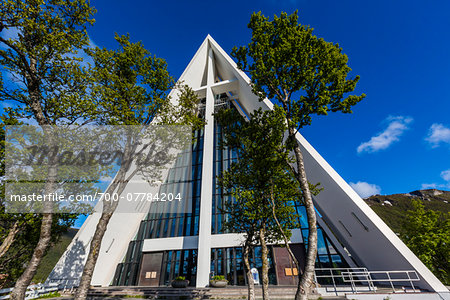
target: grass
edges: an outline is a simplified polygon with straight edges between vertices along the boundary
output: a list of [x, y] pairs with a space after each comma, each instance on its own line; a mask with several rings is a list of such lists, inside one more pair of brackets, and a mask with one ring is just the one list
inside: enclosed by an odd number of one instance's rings
[[46, 299], [50, 298], [61, 297], [61, 294], [57, 291], [54, 292], [46, 294], [44, 294], [40, 296], [37, 298], [35, 299]]
[[60, 240], [56, 243], [50, 247], [46, 254], [43, 258], [39, 266], [33, 279], [33, 282], [37, 283], [40, 282], [44, 282], [64, 252], [65, 251], [75, 235], [79, 229], [70, 228], [67, 233], [63, 234]]
[[[450, 191], [444, 191], [439, 195], [433, 195], [431, 190], [424, 190], [422, 192], [423, 196], [411, 196], [403, 194], [385, 195], [376, 195], [365, 199], [366, 202], [383, 220], [393, 231], [397, 233], [402, 231], [404, 217], [406, 212], [413, 209], [412, 200], [413, 198], [417, 199], [421, 199], [426, 209], [444, 212], [445, 213], [450, 211], [450, 206], [448, 202], [450, 202]], [[392, 205], [392, 206], [383, 202], [388, 200]]]

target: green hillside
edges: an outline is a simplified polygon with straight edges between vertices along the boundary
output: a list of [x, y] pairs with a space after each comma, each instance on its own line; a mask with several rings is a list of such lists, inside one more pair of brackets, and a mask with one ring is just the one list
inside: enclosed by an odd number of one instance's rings
[[393, 230], [429, 269], [445, 284], [450, 285], [450, 225], [449, 212], [450, 192], [433, 189], [416, 191], [406, 194], [398, 194], [383, 196], [379, 195], [371, 196], [365, 200], [369, 205]]
[[64, 233], [61, 237], [59, 241], [51, 246], [47, 253], [44, 257], [40, 265], [37, 270], [37, 272], [32, 281], [36, 283], [45, 281], [48, 276], [72, 240], [78, 231], [79, 229], [69, 228], [68, 232]]
[[392, 230], [397, 233], [401, 231], [402, 223], [406, 212], [413, 209], [412, 202], [413, 199], [419, 199], [424, 204], [425, 208], [446, 213], [450, 211], [450, 191], [445, 191], [433, 189], [429, 189], [427, 190], [420, 190], [411, 192], [407, 194], [379, 195], [375, 195], [365, 199], [366, 203], [375, 211]]

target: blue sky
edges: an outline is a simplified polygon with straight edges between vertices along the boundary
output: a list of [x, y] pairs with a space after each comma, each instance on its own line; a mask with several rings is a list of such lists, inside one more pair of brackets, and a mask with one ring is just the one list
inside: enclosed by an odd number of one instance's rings
[[247, 44], [252, 34], [247, 26], [252, 11], [262, 11], [266, 16], [299, 10], [300, 22], [315, 28], [315, 34], [328, 41], [337, 42], [348, 56], [353, 75], [359, 74], [361, 78], [355, 93], [364, 93], [368, 96], [355, 107], [353, 114], [331, 114], [325, 117], [315, 117], [311, 126], [303, 129], [302, 133], [335, 170], [364, 197], [376, 193], [386, 194], [404, 193], [423, 188], [438, 188], [450, 191], [450, 46], [450, 1], [322, 1], [298, 0], [222, 1], [218, 2], [188, 1], [160, 1], [136, 0], [127, 2], [115, 0], [92, 0], [91, 4], [97, 8], [96, 23], [87, 30], [93, 44], [103, 47], [116, 48], [114, 33], [124, 34], [129, 33], [133, 41], [141, 41], [150, 52], [167, 60], [172, 76], [179, 77], [208, 33], [230, 54], [232, 47]]
[[98, 9], [95, 25], [89, 29], [89, 35], [95, 44], [104, 47], [114, 47], [114, 32], [121, 34], [130, 33], [132, 41], [141, 41], [150, 52], [166, 59], [173, 75], [178, 78], [208, 33], [230, 54], [232, 47], [248, 43], [251, 33], [247, 26], [252, 11], [262, 11], [266, 16], [299, 10], [300, 22], [315, 27], [315, 34], [328, 41], [337, 42], [348, 56], [353, 75], [359, 74], [361, 78], [356, 93], [366, 92], [367, 98], [355, 107], [353, 114], [332, 114], [328, 116], [315, 118], [311, 126], [301, 132], [340, 175], [364, 196], [374, 193], [386, 194], [407, 192], [426, 187], [436, 187], [450, 191], [450, 90], [450, 1], [297, 1], [293, 0], [227, 1], [214, 2], [192, 1], [130, 1], [125, 6], [123, 1], [104, 1], [96, 0], [91, 3]]

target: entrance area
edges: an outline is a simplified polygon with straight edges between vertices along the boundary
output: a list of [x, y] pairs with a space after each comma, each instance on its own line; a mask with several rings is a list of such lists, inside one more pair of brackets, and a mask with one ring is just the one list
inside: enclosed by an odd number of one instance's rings
[[154, 253], [143, 253], [141, 262], [139, 279], [138, 280], [138, 286], [159, 286], [160, 284], [161, 272], [162, 268], [163, 252], [158, 252]]
[[[174, 250], [170, 251], [143, 253], [142, 254], [137, 285], [142, 286], [147, 286], [151, 287], [162, 286], [170, 286], [171, 281], [178, 276], [183, 276], [190, 281], [190, 286], [195, 286], [196, 276], [197, 250]], [[211, 275], [224, 275], [229, 282], [229, 285], [242, 286], [247, 285], [247, 279], [245, 275], [243, 258], [242, 257], [242, 248], [238, 247], [232, 248], [218, 248], [212, 249], [211, 262]], [[269, 246], [269, 283], [272, 285], [296, 285], [296, 279], [298, 271], [294, 266], [286, 248], [277, 246]], [[250, 264], [261, 274], [262, 268], [261, 251], [260, 247], [255, 247], [250, 256]], [[302, 244], [292, 244], [291, 248], [297, 258], [300, 262], [302, 271], [304, 262], [304, 248]]]
[[197, 250], [171, 250], [169, 251], [142, 253], [142, 255], [139, 272], [138, 285], [141, 286], [169, 286], [174, 279], [179, 276], [183, 276], [190, 281], [190, 286], [195, 286], [196, 280], [196, 276]]
[[[162, 286], [170, 286], [172, 281], [179, 276], [183, 276], [190, 281], [190, 286], [195, 286], [197, 277], [197, 258], [198, 252], [196, 248], [189, 250], [173, 250], [154, 252], [145, 252], [140, 254], [140, 261], [136, 262], [134, 283], [125, 283], [122, 285], [133, 285], [153, 287]], [[290, 246], [300, 265], [300, 270], [297, 270], [286, 248], [274, 245], [269, 245], [269, 251], [268, 255], [269, 263], [269, 285], [293, 286], [297, 285], [298, 277], [296, 276], [303, 273], [306, 256], [306, 250], [304, 244], [300, 243], [295, 243]], [[228, 284], [234, 286], [243, 286], [247, 285], [247, 278], [245, 272], [242, 251], [242, 247], [232, 247], [228, 248], [211, 248], [211, 256], [210, 275], [222, 275], [228, 280]], [[319, 242], [318, 258], [316, 262], [316, 268], [339, 268], [348, 267], [330, 244], [325, 247]], [[250, 264], [252, 268], [256, 268], [261, 276], [262, 269], [261, 248], [256, 245], [250, 255]], [[116, 276], [114, 285], [118, 285], [121, 279], [118, 275], [122, 274], [122, 263]], [[333, 264], [326, 264], [327, 261], [333, 261]], [[325, 284], [324, 280], [321, 278], [320, 283]], [[130, 276], [125, 273], [124, 276]]]
[[277, 283], [279, 285], [297, 285], [298, 281], [298, 274], [302, 274], [304, 269], [305, 257], [305, 250], [302, 244], [290, 244], [290, 247], [300, 265], [300, 270], [297, 269], [287, 249], [288, 248], [275, 246], [273, 250], [276, 269]]

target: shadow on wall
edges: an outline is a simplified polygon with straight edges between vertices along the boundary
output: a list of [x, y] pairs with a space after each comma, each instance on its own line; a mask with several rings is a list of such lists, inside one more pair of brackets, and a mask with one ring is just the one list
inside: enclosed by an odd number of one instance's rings
[[50, 274], [45, 283], [47, 284], [54, 283], [58, 283], [60, 288], [70, 288], [78, 285], [81, 277], [86, 259], [86, 248], [84, 244], [76, 238], [73, 242], [67, 251], [63, 255], [55, 267]]

